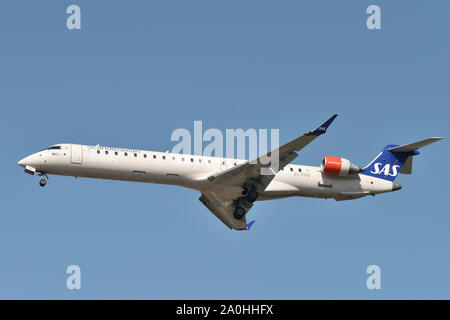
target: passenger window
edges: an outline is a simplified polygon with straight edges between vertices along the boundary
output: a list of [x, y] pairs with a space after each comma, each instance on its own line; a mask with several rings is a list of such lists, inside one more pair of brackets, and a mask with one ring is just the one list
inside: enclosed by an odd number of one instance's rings
[[126, 152], [125, 151], [124, 156], [128, 156], [128, 153]]
[[211, 164], [211, 160], [208, 160], [208, 163]]
[[162, 156], [162, 159], [165, 160], [166, 158], [166, 156]]
[[97, 154], [100, 154], [100, 150], [97, 150]]
[[238, 163], [234, 163], [234, 166], [238, 165], [236, 164]]
[[298, 172], [302, 172], [301, 168], [298, 168]]
[[143, 158], [147, 158], [147, 155], [146, 154], [142, 155], [145, 157]]
[[134, 157], [137, 157], [137, 155], [138, 154], [134, 153]]
[[182, 158], [182, 161], [185, 161], [185, 158]]
[[118, 154], [117, 150], [115, 153], [115, 156], [119, 155]]
[[194, 162], [194, 160], [195, 159], [191, 158], [191, 162]]
[[293, 168], [291, 166], [290, 171], [293, 172]]
[[105, 149], [105, 154], [108, 155], [110, 153], [106, 150]]
[[153, 159], [156, 159], [156, 155], [153, 155]]
[[199, 163], [203, 162], [201, 161], [203, 160], [199, 159]]
[[176, 158], [174, 157], [172, 157], [172, 160], [176, 160]]

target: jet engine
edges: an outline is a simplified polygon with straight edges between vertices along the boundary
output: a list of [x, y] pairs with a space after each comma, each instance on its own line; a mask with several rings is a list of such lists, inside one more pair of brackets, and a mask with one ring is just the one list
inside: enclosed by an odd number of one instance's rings
[[331, 156], [326, 156], [322, 158], [321, 165], [321, 172], [328, 175], [339, 176], [343, 176], [347, 175], [356, 174], [363, 171], [360, 167], [352, 163], [348, 160], [343, 158]]

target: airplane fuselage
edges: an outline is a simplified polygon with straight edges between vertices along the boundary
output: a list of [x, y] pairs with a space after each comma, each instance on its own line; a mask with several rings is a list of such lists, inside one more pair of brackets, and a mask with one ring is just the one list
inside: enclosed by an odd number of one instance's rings
[[[242, 192], [242, 185], [230, 186], [212, 185], [208, 183], [208, 177], [219, 172], [223, 172], [246, 162], [246, 160], [168, 153], [130, 149], [116, 148], [70, 144], [59, 144], [31, 155], [18, 162], [20, 166], [42, 173], [69, 176], [118, 180], [175, 185], [181, 186], [197, 190], [201, 192], [212, 191], [227, 195], [231, 199], [239, 196]], [[257, 200], [266, 200], [297, 196], [321, 198], [333, 198], [337, 200], [348, 200], [370, 195], [398, 190], [400, 185], [386, 180], [361, 174], [356, 174], [348, 176], [332, 176], [324, 174], [319, 167], [288, 164], [281, 170], [277, 174]]]

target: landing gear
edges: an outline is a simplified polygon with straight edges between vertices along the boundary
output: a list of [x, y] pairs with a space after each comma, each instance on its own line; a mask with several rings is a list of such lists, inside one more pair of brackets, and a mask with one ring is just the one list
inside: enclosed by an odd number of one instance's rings
[[39, 184], [42, 188], [43, 187], [46, 185], [48, 179], [49, 179], [46, 173], [41, 173], [43, 172], [39, 173], [39, 175], [41, 178], [39, 182]]
[[258, 193], [253, 185], [247, 185], [245, 186], [244, 187], [244, 191], [241, 193], [245, 196], [245, 200], [251, 203], [255, 202], [258, 197]]
[[245, 198], [246, 200], [252, 203], [257, 200], [258, 194], [254, 189], [249, 189], [251, 190], [248, 190]]
[[233, 217], [238, 220], [241, 220], [251, 208], [258, 197], [259, 196], [254, 184], [246, 183], [243, 187], [243, 189], [242, 196], [238, 198], [234, 201], [233, 205], [235, 209], [233, 213]]
[[237, 207], [233, 213], [234, 218], [238, 220], [240, 220], [244, 217], [245, 213], [245, 209], [242, 207]]
[[234, 209], [233, 215], [235, 219], [240, 220], [243, 218], [253, 205], [251, 202], [247, 201], [245, 197], [239, 197], [239, 198], [235, 200], [234, 205], [235, 211]]

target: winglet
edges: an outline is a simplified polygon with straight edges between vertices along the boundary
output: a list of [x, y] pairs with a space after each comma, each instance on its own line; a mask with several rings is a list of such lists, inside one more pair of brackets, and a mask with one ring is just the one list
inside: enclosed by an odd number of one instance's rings
[[255, 222], [257, 220], [253, 220], [247, 224], [247, 230], [251, 230], [250, 229]]
[[337, 116], [337, 114], [335, 114], [331, 117], [321, 125], [313, 131], [309, 132], [308, 135], [317, 135], [317, 136], [325, 133], [327, 129], [331, 124]]

